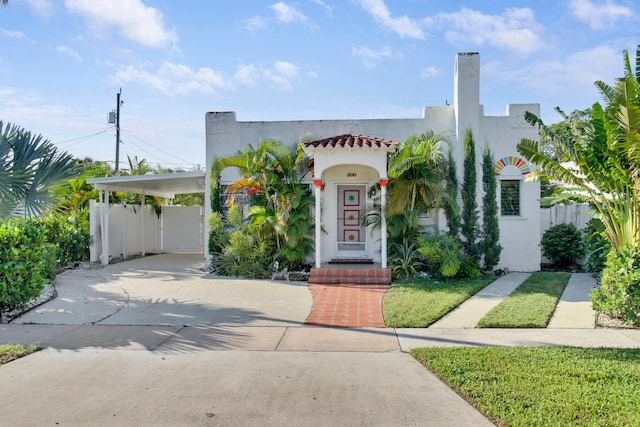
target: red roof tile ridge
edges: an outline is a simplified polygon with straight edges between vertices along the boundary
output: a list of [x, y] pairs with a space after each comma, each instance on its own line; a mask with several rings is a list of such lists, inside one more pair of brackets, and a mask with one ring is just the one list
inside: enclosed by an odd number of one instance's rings
[[355, 133], [344, 134], [306, 142], [303, 145], [308, 146], [328, 148], [342, 148], [363, 147], [378, 148], [395, 146], [400, 143], [393, 141], [377, 137], [373, 137]]

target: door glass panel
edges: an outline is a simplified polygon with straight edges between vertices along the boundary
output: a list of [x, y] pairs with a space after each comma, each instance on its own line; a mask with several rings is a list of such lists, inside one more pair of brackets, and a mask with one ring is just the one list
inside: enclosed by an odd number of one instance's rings
[[363, 217], [365, 212], [366, 194], [366, 186], [350, 185], [338, 185], [338, 216], [337, 220], [338, 224], [337, 228], [338, 232], [337, 238], [339, 251], [357, 251], [361, 252], [365, 251], [366, 237], [366, 231], [363, 222]]

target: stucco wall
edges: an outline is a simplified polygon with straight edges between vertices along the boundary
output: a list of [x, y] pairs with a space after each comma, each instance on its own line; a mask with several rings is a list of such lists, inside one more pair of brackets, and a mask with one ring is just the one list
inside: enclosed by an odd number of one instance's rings
[[[466, 129], [472, 129], [476, 145], [478, 206], [482, 207], [482, 150], [485, 143], [489, 145], [496, 160], [505, 156], [518, 156], [515, 147], [522, 137], [537, 138], [537, 130], [524, 122], [524, 111], [539, 113], [539, 104], [509, 104], [506, 116], [485, 116], [479, 100], [480, 68], [479, 54], [465, 53], [456, 55], [454, 66], [454, 105], [423, 107], [422, 117], [399, 119], [367, 119], [260, 122], [247, 122], [237, 121], [236, 112], [210, 112], [205, 115], [207, 166], [215, 156], [224, 156], [243, 149], [249, 143], [256, 145], [266, 139], [274, 139], [286, 144], [292, 144], [306, 137], [317, 139], [351, 133], [355, 133], [402, 142], [409, 136], [429, 129], [449, 135], [452, 139], [454, 155], [458, 165], [459, 180], [462, 184], [463, 150], [463, 140]], [[534, 271], [540, 268], [539, 234], [531, 231], [540, 230], [539, 193], [539, 183], [523, 183], [521, 189], [522, 198], [521, 209], [522, 215], [518, 218], [500, 218], [502, 259], [498, 267], [518, 271]], [[236, 171], [228, 170], [220, 177], [224, 183], [236, 178]], [[205, 200], [209, 200], [209, 185], [207, 185]], [[445, 220], [438, 214], [439, 223], [444, 226]], [[206, 205], [206, 215], [210, 214], [210, 206]]]

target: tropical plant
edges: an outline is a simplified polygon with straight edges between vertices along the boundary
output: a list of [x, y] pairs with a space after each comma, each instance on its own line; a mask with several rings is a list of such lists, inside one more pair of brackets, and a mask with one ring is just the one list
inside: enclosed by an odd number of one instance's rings
[[390, 158], [388, 169], [388, 174], [391, 179], [388, 188], [388, 200], [386, 212], [389, 216], [409, 211], [427, 212], [437, 206], [443, 193], [441, 173], [443, 161], [442, 144], [449, 141], [446, 136], [429, 130], [417, 135], [411, 135], [404, 142], [400, 144], [396, 152]]
[[56, 206], [57, 210], [73, 214], [76, 223], [78, 223], [80, 213], [88, 208], [89, 201], [97, 197], [98, 191], [94, 189], [92, 185], [86, 183], [86, 176], [81, 176], [67, 181], [66, 185], [60, 187], [56, 194], [57, 198], [58, 198]]
[[55, 204], [53, 191], [63, 185], [65, 181], [79, 175], [79, 168], [72, 156], [65, 152], [60, 152], [49, 140], [45, 140], [41, 135], [33, 135], [28, 131], [11, 124], [4, 125], [0, 120], [0, 220], [18, 216], [30, 217], [41, 215]]
[[462, 221], [461, 230], [463, 238], [463, 244], [466, 252], [472, 260], [478, 261], [480, 256], [480, 250], [476, 243], [478, 238], [478, 219], [479, 215], [477, 206], [476, 195], [476, 186], [477, 178], [476, 167], [475, 144], [471, 129], [467, 129], [464, 136], [464, 143], [463, 182], [461, 191], [463, 204], [462, 213]]
[[584, 244], [585, 260], [583, 266], [585, 272], [599, 273], [603, 270], [606, 260], [608, 254], [611, 250], [611, 246], [610, 241], [603, 236], [602, 223], [592, 219], [586, 227], [582, 231]]
[[549, 176], [570, 186], [579, 188], [596, 213], [595, 219], [601, 222], [604, 234], [611, 243], [612, 249], [602, 273], [602, 286], [592, 293], [594, 308], [637, 322], [632, 316], [632, 310], [639, 311], [637, 278], [634, 270], [637, 266], [637, 249], [640, 244], [640, 46], [636, 50], [635, 71], [630, 62], [628, 52], [624, 50], [624, 75], [611, 86], [601, 81], [594, 82], [605, 102], [604, 107], [599, 103], [593, 104], [588, 124], [573, 142], [554, 134], [536, 115], [527, 112], [525, 119], [550, 137], [561, 151], [559, 158], [569, 160], [562, 163], [546, 154], [538, 142], [527, 139], [520, 140], [517, 149], [525, 158], [541, 168], [531, 175], [532, 179]]
[[481, 248], [483, 256], [485, 270], [491, 271], [499, 262], [502, 249], [500, 243], [500, 233], [498, 217], [497, 192], [497, 181], [495, 176], [493, 156], [487, 144], [485, 146], [483, 153], [482, 171], [483, 189], [483, 212], [482, 235]]
[[595, 83], [606, 103], [604, 107], [599, 103], [593, 104], [588, 124], [574, 140], [569, 141], [556, 134], [535, 115], [527, 111], [525, 118], [530, 124], [536, 126], [547, 135], [559, 152], [558, 159], [567, 160], [562, 162], [546, 154], [539, 142], [524, 138], [517, 146], [518, 152], [529, 161], [539, 166], [539, 170], [533, 172], [528, 179], [538, 179], [543, 176], [550, 177], [572, 187], [578, 187], [597, 213], [598, 220], [602, 222], [605, 234], [615, 250], [640, 242], [640, 46], [636, 56], [635, 72], [631, 66], [628, 53], [624, 51], [624, 74], [612, 87], [601, 81]]
[[393, 255], [389, 257], [389, 265], [394, 277], [403, 278], [410, 278], [416, 276], [420, 268], [424, 266], [416, 243], [412, 243], [408, 245], [402, 245], [397, 243], [393, 245]]
[[226, 193], [236, 195], [246, 195], [250, 206], [247, 216], [250, 227], [268, 247], [273, 247], [273, 255], [290, 268], [299, 267], [313, 251], [314, 247], [312, 238], [313, 228], [313, 220], [310, 209], [313, 202], [313, 197], [308, 187], [303, 181], [310, 169], [310, 160], [303, 152], [300, 143], [289, 148], [277, 141], [266, 140], [254, 148], [250, 143], [244, 150], [225, 158], [214, 159], [211, 168], [212, 196], [212, 206], [218, 206], [221, 201], [219, 178], [222, 170], [231, 167], [237, 168], [241, 176], [227, 187]]

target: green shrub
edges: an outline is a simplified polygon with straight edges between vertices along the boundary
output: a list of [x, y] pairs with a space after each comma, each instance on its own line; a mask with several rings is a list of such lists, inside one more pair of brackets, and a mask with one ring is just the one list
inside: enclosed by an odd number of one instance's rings
[[53, 247], [46, 244], [46, 231], [44, 227], [27, 222], [11, 222], [0, 224], [0, 312], [23, 307], [32, 299], [39, 296], [45, 283], [49, 282], [55, 275], [55, 265], [53, 261]]
[[219, 253], [221, 252], [228, 241], [228, 236], [225, 230], [226, 224], [223, 215], [218, 212], [212, 212], [208, 218], [209, 233], [208, 246], [208, 250], [210, 254]]
[[554, 266], [561, 268], [565, 268], [574, 264], [576, 260], [583, 256], [582, 236], [580, 231], [576, 229], [575, 225], [571, 224], [558, 224], [545, 231], [541, 241], [544, 256], [548, 258]]
[[459, 240], [448, 234], [431, 234], [420, 238], [418, 251], [423, 260], [428, 272], [436, 278], [444, 279], [455, 277], [478, 277], [480, 272], [479, 264], [466, 256], [462, 245]]
[[591, 292], [594, 310], [605, 312], [615, 317], [636, 325], [640, 325], [640, 245], [626, 245], [618, 252], [611, 250], [608, 255], [602, 274], [600, 287]]
[[57, 214], [41, 218], [30, 220], [34, 224], [44, 227], [47, 231], [47, 241], [55, 246], [55, 259], [58, 266], [65, 266], [72, 262], [88, 260], [90, 255], [90, 248], [89, 218], [87, 212], [81, 212], [77, 219], [68, 217], [64, 214]]
[[245, 277], [248, 278], [265, 278], [269, 275], [272, 262], [269, 256], [268, 245], [264, 242], [259, 242], [250, 234], [242, 230], [238, 230], [231, 233], [229, 237], [229, 242], [225, 247], [221, 253], [214, 254], [212, 264], [217, 274], [221, 275]]

